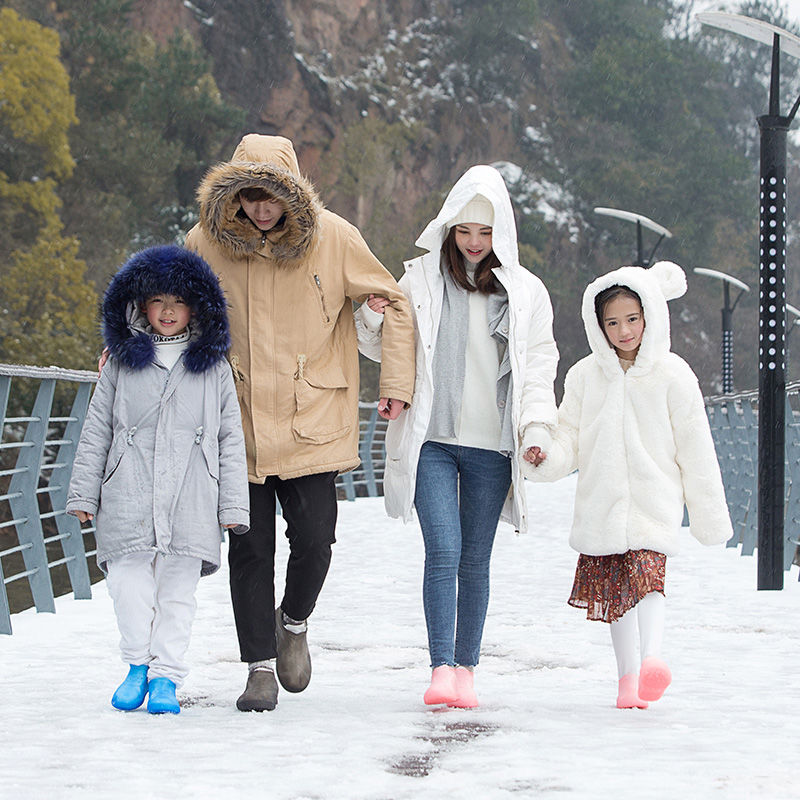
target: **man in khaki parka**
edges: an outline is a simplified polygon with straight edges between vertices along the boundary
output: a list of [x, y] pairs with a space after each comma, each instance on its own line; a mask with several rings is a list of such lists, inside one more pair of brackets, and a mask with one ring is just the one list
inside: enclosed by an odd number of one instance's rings
[[[228, 301], [232, 344], [229, 357], [234, 373], [244, 430], [250, 483], [251, 531], [246, 537], [231, 537], [229, 552], [231, 593], [242, 661], [249, 663], [248, 685], [236, 704], [240, 710], [273, 710], [279, 693], [272, 665], [286, 691], [301, 692], [310, 681], [311, 665], [306, 639], [307, 623], [329, 569], [337, 512], [335, 477], [358, 465], [358, 352], [352, 305], [375, 293], [389, 300], [384, 313], [379, 412], [385, 418], [396, 418], [413, 396], [415, 368], [413, 321], [407, 300], [389, 272], [377, 260], [353, 225], [322, 207], [313, 186], [300, 173], [292, 142], [281, 136], [245, 135], [231, 159], [210, 169], [199, 188], [200, 221], [187, 235], [186, 246], [201, 255], [219, 276]], [[274, 569], [276, 496], [280, 503], [290, 546], [283, 599], [275, 609]]]

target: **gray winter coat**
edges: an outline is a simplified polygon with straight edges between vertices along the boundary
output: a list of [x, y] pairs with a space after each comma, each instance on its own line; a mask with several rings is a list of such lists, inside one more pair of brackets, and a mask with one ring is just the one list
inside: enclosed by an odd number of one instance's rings
[[[244, 443], [239, 409], [230, 365], [209, 346], [199, 354], [192, 344], [170, 371], [151, 356], [137, 360], [115, 345], [129, 346], [139, 336], [138, 348], [152, 348], [148, 336], [129, 323], [120, 338], [108, 330], [111, 323], [123, 325], [114, 314], [107, 314], [112, 286], [103, 309], [112, 356], [101, 372], [89, 409], [77, 449], [66, 509], [69, 514], [79, 510], [96, 515], [97, 563], [105, 571], [105, 563], [128, 553], [147, 550], [202, 558], [203, 576], [219, 569], [223, 525], [235, 525], [235, 534], [249, 530], [249, 499]], [[202, 333], [193, 334], [192, 342], [203, 341], [213, 327], [209, 322]], [[215, 343], [227, 341], [224, 336], [213, 333]], [[224, 304], [213, 313], [224, 317]], [[218, 330], [227, 332], [221, 319]], [[189, 267], [182, 265], [182, 276]]]

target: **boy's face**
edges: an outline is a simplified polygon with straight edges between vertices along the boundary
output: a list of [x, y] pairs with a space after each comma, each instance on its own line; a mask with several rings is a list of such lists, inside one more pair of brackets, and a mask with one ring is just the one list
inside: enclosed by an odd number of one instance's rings
[[272, 198], [262, 190], [257, 188], [249, 188], [240, 191], [239, 198], [243, 211], [258, 229], [262, 231], [267, 231], [273, 229], [284, 214], [283, 204]]
[[645, 325], [644, 317], [641, 306], [636, 299], [626, 296], [620, 296], [606, 303], [603, 315], [603, 327], [609, 342], [615, 349], [619, 356], [631, 358], [635, 357], [641, 343]]
[[182, 298], [168, 294], [159, 294], [147, 299], [143, 309], [148, 321], [154, 332], [164, 336], [174, 336], [183, 333], [186, 329], [191, 317], [191, 310]]

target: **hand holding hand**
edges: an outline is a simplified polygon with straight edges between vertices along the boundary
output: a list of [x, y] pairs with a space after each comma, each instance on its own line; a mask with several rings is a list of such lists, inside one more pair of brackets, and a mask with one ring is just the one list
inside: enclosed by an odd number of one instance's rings
[[383, 419], [390, 420], [397, 419], [402, 411], [404, 410], [405, 404], [404, 402], [396, 399], [386, 398], [380, 398], [377, 407], [378, 413]]
[[85, 522], [93, 520], [94, 516], [93, 514], [80, 510], [76, 510], [75, 515], [81, 523], [85, 523]]
[[384, 314], [386, 307], [391, 303], [388, 299], [382, 296], [370, 294], [366, 302], [369, 308], [376, 313]]
[[536, 467], [540, 465], [546, 458], [546, 454], [537, 446], [532, 446], [527, 449], [523, 455], [524, 459]]

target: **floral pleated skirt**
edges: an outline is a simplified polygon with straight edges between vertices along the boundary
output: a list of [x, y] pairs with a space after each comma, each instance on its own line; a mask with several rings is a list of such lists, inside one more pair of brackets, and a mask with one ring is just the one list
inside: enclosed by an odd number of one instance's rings
[[647, 594], [654, 591], [664, 594], [666, 556], [655, 551], [643, 549], [602, 556], [579, 555], [573, 587], [568, 603], [573, 606], [587, 609], [587, 619], [608, 622], [616, 621], [632, 608]]

